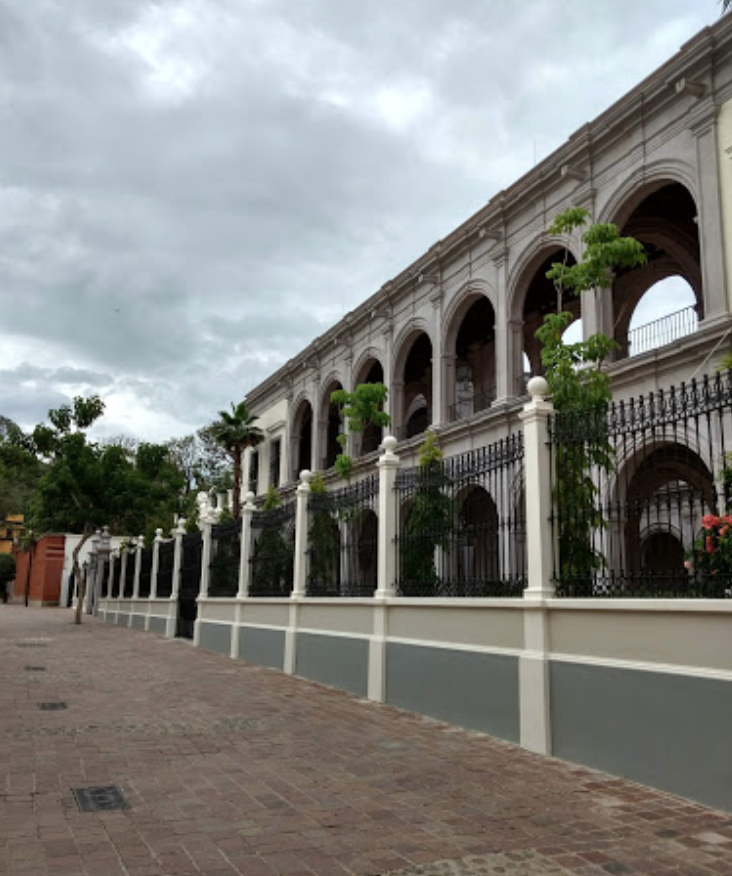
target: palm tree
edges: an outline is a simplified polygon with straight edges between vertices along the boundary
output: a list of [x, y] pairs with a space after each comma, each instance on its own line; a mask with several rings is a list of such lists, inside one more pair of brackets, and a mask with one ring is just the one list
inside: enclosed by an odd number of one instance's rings
[[242, 473], [242, 454], [245, 449], [256, 446], [264, 440], [264, 435], [261, 429], [253, 424], [259, 418], [252, 415], [249, 410], [245, 399], [237, 405], [231, 404], [231, 413], [224, 411], [219, 411], [219, 419], [212, 424], [212, 433], [216, 441], [231, 455], [234, 464], [233, 507], [232, 512], [235, 519], [240, 517], [240, 500]]

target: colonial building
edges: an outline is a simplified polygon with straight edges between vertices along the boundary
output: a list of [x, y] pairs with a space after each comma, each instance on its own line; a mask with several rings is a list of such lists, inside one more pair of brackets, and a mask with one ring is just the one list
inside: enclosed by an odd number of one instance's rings
[[[534, 334], [545, 313], [556, 308], [556, 292], [544, 274], [568, 249], [570, 262], [581, 257], [580, 237], [555, 238], [546, 231], [557, 213], [570, 206], [583, 206], [596, 222], [612, 222], [644, 244], [649, 262], [641, 268], [618, 272], [609, 288], [585, 293], [570, 305], [586, 336], [602, 330], [621, 346], [609, 368], [616, 397], [628, 397], [677, 383], [709, 370], [732, 345], [732, 95], [732, 16], [726, 16], [688, 41], [675, 56], [598, 117], [573, 134], [565, 144], [488, 203], [247, 395], [265, 433], [267, 442], [246, 456], [244, 488], [262, 494], [270, 484], [286, 488], [302, 469], [330, 471], [338, 451], [339, 414], [329, 400], [332, 390], [380, 380], [389, 388], [388, 408], [402, 459], [412, 458], [427, 426], [437, 432], [446, 457], [495, 441], [507, 434], [522, 405], [528, 375], [540, 370], [540, 349]], [[632, 322], [637, 307], [654, 284], [671, 277], [681, 277], [689, 285], [689, 307], [641, 326]], [[356, 473], [370, 471], [382, 436], [371, 430], [351, 440], [350, 452], [357, 460]]]

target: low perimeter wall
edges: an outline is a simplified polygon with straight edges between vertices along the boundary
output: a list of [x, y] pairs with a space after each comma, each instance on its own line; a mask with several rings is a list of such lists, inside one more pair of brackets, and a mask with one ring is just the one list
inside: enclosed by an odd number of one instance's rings
[[[426, 600], [392, 599], [383, 600], [249, 599], [199, 599], [194, 643], [200, 647], [255, 664], [267, 666], [523, 745], [528, 749], [598, 768], [732, 812], [732, 761], [727, 754], [732, 715], [732, 603], [713, 600]], [[172, 636], [175, 631], [176, 603], [172, 600], [102, 600], [99, 613], [111, 622]]]

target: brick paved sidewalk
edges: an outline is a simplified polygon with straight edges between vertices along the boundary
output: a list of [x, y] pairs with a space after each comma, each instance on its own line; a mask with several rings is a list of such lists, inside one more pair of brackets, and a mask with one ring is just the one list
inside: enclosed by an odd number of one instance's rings
[[[732, 874], [732, 816], [599, 773], [529, 754], [519, 748], [296, 679], [197, 650], [186, 643], [88, 620], [74, 628], [69, 611], [0, 606], [0, 876], [113, 876], [318, 874], [502, 874], [512, 876], [637, 874], [687, 876]], [[71, 789], [119, 785], [130, 807], [124, 811], [80, 813]], [[40, 710], [38, 703], [67, 702], [66, 710]]]

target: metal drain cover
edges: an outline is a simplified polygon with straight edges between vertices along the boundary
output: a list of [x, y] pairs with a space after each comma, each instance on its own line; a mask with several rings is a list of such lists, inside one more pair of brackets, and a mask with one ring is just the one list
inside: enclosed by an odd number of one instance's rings
[[49, 711], [67, 710], [67, 703], [62, 701], [50, 702], [42, 702], [38, 703], [39, 710]]
[[80, 788], [72, 789], [80, 812], [99, 812], [128, 809], [128, 805], [121, 790], [116, 786], [101, 786], [103, 787]]

